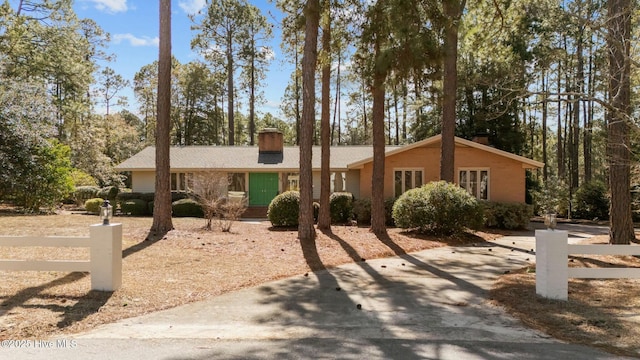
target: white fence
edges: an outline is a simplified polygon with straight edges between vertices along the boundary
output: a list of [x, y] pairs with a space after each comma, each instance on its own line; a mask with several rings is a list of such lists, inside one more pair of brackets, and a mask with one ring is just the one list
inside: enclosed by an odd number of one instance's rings
[[567, 231], [536, 230], [536, 293], [547, 298], [563, 300], [568, 300], [568, 278], [587, 278], [591, 279], [614, 278], [640, 278], [640, 268], [568, 268], [568, 254], [595, 255], [640, 255], [640, 246], [634, 245], [576, 245], [568, 244], [568, 235]]
[[103, 224], [90, 225], [90, 237], [34, 236], [0, 236], [0, 247], [67, 247], [90, 248], [90, 260], [0, 260], [0, 270], [11, 271], [50, 271], [73, 272], [91, 272], [91, 290], [114, 291], [121, 287], [122, 279], [122, 224], [101, 225]]

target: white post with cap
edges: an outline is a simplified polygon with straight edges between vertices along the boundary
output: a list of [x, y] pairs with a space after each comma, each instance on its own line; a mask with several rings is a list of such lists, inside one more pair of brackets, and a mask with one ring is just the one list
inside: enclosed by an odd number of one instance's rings
[[535, 230], [536, 244], [536, 294], [551, 299], [564, 300], [568, 300], [568, 268], [567, 264], [568, 254], [568, 232], [559, 230]]

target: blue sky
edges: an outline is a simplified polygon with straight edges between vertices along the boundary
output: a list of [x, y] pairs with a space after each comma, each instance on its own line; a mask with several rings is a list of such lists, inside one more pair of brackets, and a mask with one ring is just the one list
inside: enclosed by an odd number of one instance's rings
[[[79, 18], [90, 18], [97, 22], [102, 29], [111, 34], [111, 42], [105, 51], [116, 55], [115, 61], [103, 65], [111, 67], [120, 75], [132, 82], [134, 75], [140, 68], [158, 59], [158, 25], [159, 19], [158, 0], [74, 0], [74, 9]], [[266, 103], [260, 107], [261, 113], [269, 112], [282, 118], [279, 106], [293, 66], [284, 62], [280, 47], [280, 24], [281, 14], [269, 0], [248, 0], [252, 4], [261, 9], [270, 22], [274, 23], [273, 32], [274, 38], [271, 44], [275, 57], [272, 61], [266, 79], [261, 87], [264, 92]], [[193, 13], [205, 6], [205, 0], [172, 0], [172, 53], [182, 64], [198, 59], [198, 55], [190, 50], [190, 43], [195, 33], [190, 30], [191, 23], [187, 13]], [[127, 96], [130, 104], [129, 109], [135, 113], [136, 106], [132, 88], [121, 91], [120, 95]]]

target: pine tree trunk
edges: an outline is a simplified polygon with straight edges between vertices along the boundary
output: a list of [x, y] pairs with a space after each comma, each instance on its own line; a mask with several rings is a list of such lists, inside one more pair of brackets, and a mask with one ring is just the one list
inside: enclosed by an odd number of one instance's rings
[[608, 113], [608, 126], [607, 157], [609, 168], [609, 182], [611, 195], [610, 208], [610, 244], [629, 244], [635, 237], [632, 219], [630, 189], [630, 156], [629, 127], [628, 123], [631, 112], [630, 100], [630, 34], [632, 9], [630, 0], [609, 0], [608, 5], [608, 30], [607, 45], [609, 52], [609, 89], [611, 109]]
[[233, 55], [231, 50], [233, 45], [230, 38], [227, 47], [228, 45], [227, 56], [227, 76], [228, 98], [228, 142], [231, 147], [235, 144], [235, 133], [234, 110], [234, 91], [233, 72], [234, 62]]
[[547, 92], [546, 75], [546, 71], [543, 70], [542, 77], [542, 90], [543, 94], [542, 105], [542, 160], [545, 165], [543, 169], [543, 179], [546, 184], [548, 176], [548, 168], [547, 164], [548, 160], [547, 149], [547, 128], [548, 106], [547, 99], [548, 97]]
[[577, 40], [577, 47], [576, 51], [577, 61], [577, 73], [575, 81], [575, 90], [578, 94], [574, 96], [573, 119], [572, 150], [571, 163], [572, 161], [571, 178], [571, 187], [574, 192], [579, 187], [579, 167], [578, 169], [579, 159], [580, 131], [580, 113], [581, 115], [580, 107], [583, 88], [584, 76], [583, 45], [582, 34], [579, 34]]
[[309, 244], [314, 242], [315, 234], [313, 211], [313, 190], [312, 167], [312, 149], [314, 133], [315, 111], [315, 72], [317, 60], [317, 43], [320, 9], [319, 0], [308, 0], [304, 10], [306, 20], [305, 25], [305, 38], [302, 65], [302, 74], [303, 104], [300, 134], [300, 204], [298, 234], [300, 241]]
[[155, 233], [157, 237], [173, 229], [171, 206], [170, 171], [170, 117], [171, 95], [171, 0], [160, 0], [160, 32], [158, 76], [157, 120], [156, 129], [156, 172], [153, 223], [150, 231]]
[[[386, 74], [376, 69], [372, 90], [373, 100], [372, 128], [373, 134], [373, 153], [372, 188], [371, 211], [371, 231], [377, 235], [382, 235], [386, 234], [386, 224], [384, 204], [385, 141], [384, 105], [385, 101], [385, 86]], [[379, 48], [375, 51], [380, 52]]]
[[460, 0], [443, 0], [443, 7], [446, 19], [444, 47], [443, 105], [440, 172], [440, 179], [453, 183], [454, 181], [455, 142], [456, 110], [457, 76], [457, 57], [458, 35], [458, 21], [461, 15], [462, 11]]
[[330, 200], [330, 139], [331, 135], [330, 122], [330, 93], [331, 71], [331, 39], [330, 18], [328, 14], [330, 10], [329, 1], [324, 1], [324, 8], [325, 14], [324, 19], [322, 39], [322, 47], [324, 54], [324, 63], [322, 64], [321, 105], [321, 133], [320, 137], [321, 143], [321, 182], [320, 205], [318, 221], [318, 228], [322, 230], [329, 230], [331, 223], [329, 198]]
[[[251, 59], [250, 72], [250, 88], [249, 111], [249, 124], [250, 144], [251, 146], [255, 145], [255, 134], [256, 130], [255, 125], [255, 104], [256, 100], [255, 95], [256, 82], [255, 75], [255, 57], [252, 53]], [[252, 47], [255, 48], [255, 45]]]

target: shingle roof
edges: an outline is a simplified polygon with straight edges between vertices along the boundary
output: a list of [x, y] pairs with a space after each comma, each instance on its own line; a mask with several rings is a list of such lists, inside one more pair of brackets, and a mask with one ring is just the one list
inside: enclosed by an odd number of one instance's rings
[[[299, 171], [299, 147], [285, 147], [281, 158], [274, 154], [259, 154], [258, 147], [244, 146], [189, 146], [187, 147], [171, 147], [170, 152], [170, 165], [172, 169], [186, 171], [204, 169], [258, 170], [266, 170], [275, 169], [283, 171], [288, 170]], [[373, 146], [332, 146], [330, 150], [331, 156], [330, 167], [336, 170], [346, 170], [348, 164], [371, 157], [373, 153]], [[155, 147], [150, 146], [118, 165], [116, 169], [120, 171], [155, 171]], [[320, 170], [320, 147], [313, 147], [312, 165], [314, 170]], [[386, 152], [396, 150], [400, 146], [386, 146]]]
[[[170, 165], [173, 170], [192, 171], [204, 169], [226, 169], [238, 171], [267, 171], [271, 170], [288, 171], [299, 171], [299, 148], [294, 146], [284, 147], [283, 154], [259, 154], [258, 147], [248, 146], [189, 146], [185, 147], [172, 147], [170, 151]], [[374, 147], [370, 146], [332, 146], [330, 150], [331, 157], [330, 164], [331, 169], [335, 171], [344, 171], [350, 168], [360, 168], [365, 164], [372, 161]], [[118, 165], [116, 169], [120, 171], [155, 171], [155, 147], [150, 146]], [[458, 146], [468, 146], [509, 158], [521, 162], [524, 168], [541, 168], [545, 164], [540, 162], [474, 142], [456, 137], [455, 141]], [[385, 146], [386, 155], [399, 153], [416, 147], [427, 146], [433, 146], [442, 140], [440, 134], [408, 145], [402, 146]], [[312, 166], [314, 170], [320, 170], [320, 147], [316, 146], [312, 150]]]

